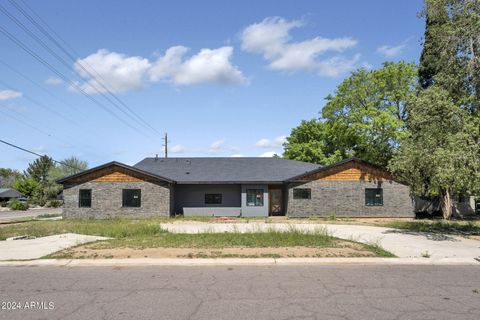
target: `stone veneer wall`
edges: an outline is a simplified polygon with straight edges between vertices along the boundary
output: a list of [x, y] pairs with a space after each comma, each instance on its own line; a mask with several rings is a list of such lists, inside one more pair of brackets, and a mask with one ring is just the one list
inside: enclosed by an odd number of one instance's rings
[[[331, 215], [349, 217], [414, 217], [414, 209], [408, 186], [392, 181], [341, 181], [315, 180], [310, 182], [290, 184], [288, 187], [287, 215], [291, 217], [299, 217], [322, 216], [327, 217]], [[379, 187], [383, 188], [383, 206], [365, 206], [365, 188], [376, 188]], [[293, 188], [311, 188], [311, 199], [293, 199]]]
[[[63, 192], [64, 198], [63, 215], [67, 218], [107, 218], [119, 216], [130, 217], [140, 217], [169, 216], [171, 211], [172, 187], [167, 183], [141, 182], [103, 182], [92, 181], [72, 186], [66, 186]], [[122, 208], [122, 189], [141, 189], [141, 207], [135, 208]], [[92, 203], [91, 208], [79, 208], [79, 189], [92, 189]]]

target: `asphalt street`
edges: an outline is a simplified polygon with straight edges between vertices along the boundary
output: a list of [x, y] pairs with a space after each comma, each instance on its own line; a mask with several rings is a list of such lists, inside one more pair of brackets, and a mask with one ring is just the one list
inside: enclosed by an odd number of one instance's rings
[[0, 319], [225, 319], [425, 319], [480, 319], [480, 268], [476, 266], [371, 266], [345, 265], [341, 266], [229, 266], [189, 267], [0, 267]]
[[32, 209], [24, 211], [17, 211], [19, 210], [13, 211], [15, 210], [0, 211], [0, 221], [5, 221], [28, 217], [34, 217], [45, 214], [61, 214], [62, 210], [62, 208], [44, 208], [40, 209]]

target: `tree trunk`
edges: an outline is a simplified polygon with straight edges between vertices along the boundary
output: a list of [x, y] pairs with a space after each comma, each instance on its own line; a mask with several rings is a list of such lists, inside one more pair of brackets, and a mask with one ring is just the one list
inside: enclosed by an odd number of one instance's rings
[[444, 220], [445, 219], [450, 219], [450, 218], [452, 214], [452, 207], [453, 205], [452, 200], [451, 193], [449, 189], [442, 189], [440, 193], [440, 204]]

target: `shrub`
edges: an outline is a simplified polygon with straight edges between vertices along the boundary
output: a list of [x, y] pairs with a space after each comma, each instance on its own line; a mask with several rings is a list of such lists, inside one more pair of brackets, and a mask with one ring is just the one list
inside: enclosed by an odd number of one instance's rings
[[15, 199], [10, 200], [9, 207], [10, 209], [15, 210], [27, 210], [29, 207], [27, 203], [23, 203], [19, 201], [20, 200], [13, 198]]
[[58, 207], [62, 206], [63, 202], [60, 200], [51, 200], [46, 203], [46, 207], [54, 208], [58, 208]]
[[8, 201], [0, 201], [0, 207], [7, 207], [8, 205]]

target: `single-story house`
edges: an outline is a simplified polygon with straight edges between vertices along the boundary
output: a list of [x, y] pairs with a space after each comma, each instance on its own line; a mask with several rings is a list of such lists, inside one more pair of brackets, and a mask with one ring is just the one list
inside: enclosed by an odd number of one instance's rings
[[0, 202], [7, 201], [8, 201], [13, 198], [18, 198], [23, 197], [23, 194], [14, 189], [10, 188], [0, 188]]
[[277, 216], [302, 217], [323, 216], [376, 217], [414, 217], [414, 209], [408, 186], [397, 181], [386, 169], [357, 158], [352, 158], [327, 166], [279, 158], [225, 158], [156, 158], [147, 158], [132, 166], [116, 162], [111, 162], [59, 180], [64, 187], [64, 203], [63, 212], [65, 217], [84, 218], [105, 218], [117, 216], [145, 217], [181, 214], [188, 216], [239, 216], [244, 217]]

